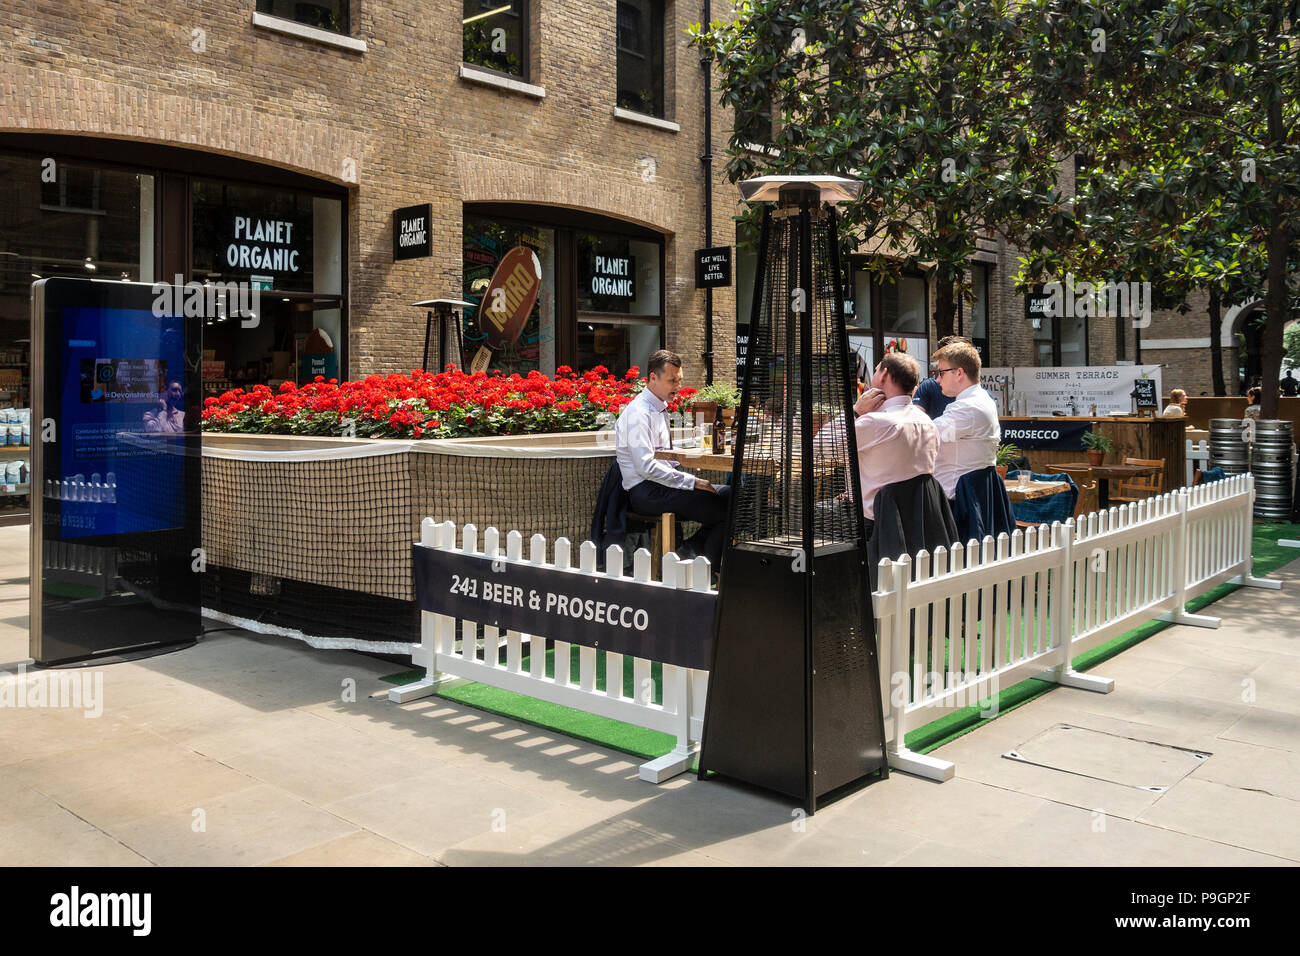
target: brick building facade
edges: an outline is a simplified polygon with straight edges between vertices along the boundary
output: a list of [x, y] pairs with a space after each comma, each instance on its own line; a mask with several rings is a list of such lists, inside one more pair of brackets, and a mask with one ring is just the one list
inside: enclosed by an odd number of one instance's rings
[[[200, 205], [167, 212], [181, 188], [185, 203], [228, 175], [252, 200], [213, 200], [218, 219], [270, 195], [300, 210], [312, 205], [314, 277], [296, 287], [277, 278], [268, 287], [284, 294], [284, 330], [263, 351], [281, 355], [302, 343], [313, 322], [337, 335], [338, 374], [349, 377], [410, 369], [421, 364], [426, 320], [415, 300], [473, 295], [465, 251], [471, 230], [503, 222], [539, 250], [559, 294], [550, 301], [553, 343], [543, 327], [531, 364], [544, 370], [618, 347], [637, 364], [661, 321], [663, 343], [684, 355], [687, 381], [702, 381], [706, 294], [694, 286], [693, 250], [706, 245], [702, 173], [704, 78], [685, 31], [701, 10], [682, 0], [514, 0], [526, 28], [515, 75], [465, 64], [465, 25], [503, 5], [403, 0], [292, 5], [270, 0], [131, 0], [110, 4], [0, 2], [7, 30], [0, 34], [0, 163], [11, 157], [11, 178], [36, 176], [48, 159], [88, 168], [103, 158], [109, 167], [143, 175], [141, 220], [155, 201], [159, 232], [116, 276], [149, 280], [198, 270]], [[979, 258], [988, 278], [982, 306], [989, 365], [1048, 364], [1025, 315], [1025, 296], [1014, 292], [1015, 250], [993, 242]], [[1143, 334], [1142, 361], [1167, 363], [1166, 385], [1181, 384], [1193, 394], [1210, 390], [1204, 309], [1197, 303], [1189, 315], [1158, 314]], [[18, 339], [28, 274], [79, 274], [80, 251], [45, 257], [0, 238], [14, 274], [0, 274], [0, 338]], [[639, 38], [662, 9], [662, 96], [648, 112], [620, 107], [619, 58]], [[640, 270], [657, 305], [593, 304], [577, 278], [602, 248], [615, 248]], [[713, 112], [713, 245], [734, 245], [738, 192], [721, 174], [731, 118], [716, 103]], [[424, 203], [431, 204], [430, 256], [394, 261], [393, 210]], [[724, 379], [734, 370], [737, 285], [713, 292], [715, 368]], [[908, 311], [908, 294], [927, 304], [916, 335], [933, 343], [931, 292], [921, 279], [917, 293], [889, 289], [870, 303], [883, 317]], [[1111, 364], [1118, 353], [1115, 320], [1092, 320], [1087, 336], [1087, 364]], [[293, 372], [262, 360], [229, 371], [284, 378]], [[300, 23], [299, 10], [336, 12], [325, 30]], [[335, 211], [340, 217], [335, 257], [321, 226]], [[738, 260], [737, 281], [750, 275]], [[1060, 360], [1082, 365], [1078, 352]], [[659, 258], [658, 280], [648, 260]]]

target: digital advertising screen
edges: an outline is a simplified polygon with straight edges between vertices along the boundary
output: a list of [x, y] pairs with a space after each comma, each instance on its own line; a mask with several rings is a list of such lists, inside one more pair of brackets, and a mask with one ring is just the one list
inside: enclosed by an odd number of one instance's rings
[[191, 569], [201, 544], [200, 499], [201, 440], [199, 435], [201, 318], [170, 314], [171, 296], [159, 296], [151, 284], [51, 278], [33, 285], [33, 354], [45, 358], [34, 366], [34, 467], [32, 655], [40, 663], [95, 660], [195, 638], [200, 632], [199, 572]]

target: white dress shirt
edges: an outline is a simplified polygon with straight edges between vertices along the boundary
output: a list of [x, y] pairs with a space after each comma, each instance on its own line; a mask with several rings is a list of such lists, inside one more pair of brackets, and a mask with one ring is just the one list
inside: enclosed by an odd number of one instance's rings
[[691, 489], [695, 488], [695, 475], [678, 470], [668, 461], [655, 458], [655, 451], [669, 447], [669, 430], [666, 411], [667, 405], [652, 394], [649, 388], [645, 388], [619, 414], [615, 427], [616, 447], [616, 460], [620, 468], [624, 490], [629, 490], [644, 481], [653, 481], [672, 488]]
[[956, 398], [934, 422], [939, 434], [940, 446], [934, 474], [949, 499], [954, 499], [957, 482], [962, 475], [994, 465], [1001, 435], [997, 404], [980, 384], [973, 384], [960, 393]]
[[873, 519], [874, 497], [884, 486], [934, 472], [939, 448], [937, 425], [920, 406], [912, 404], [912, 395], [900, 395], [886, 400], [876, 411], [859, 416], [855, 422], [860, 481], [866, 518]]

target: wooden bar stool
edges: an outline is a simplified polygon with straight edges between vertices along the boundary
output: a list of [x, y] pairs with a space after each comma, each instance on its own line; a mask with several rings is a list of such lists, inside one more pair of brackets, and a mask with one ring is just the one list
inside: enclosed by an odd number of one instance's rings
[[657, 577], [662, 564], [662, 558], [667, 553], [675, 551], [675, 539], [676, 517], [675, 513], [669, 512], [656, 516], [641, 515], [630, 511], [626, 514], [629, 522], [638, 522], [649, 527], [651, 532], [652, 576]]

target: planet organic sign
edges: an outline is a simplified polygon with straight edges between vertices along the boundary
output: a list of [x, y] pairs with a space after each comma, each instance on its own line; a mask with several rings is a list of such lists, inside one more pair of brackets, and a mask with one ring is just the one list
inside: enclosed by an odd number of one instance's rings
[[483, 295], [479, 308], [479, 324], [491, 347], [497, 349], [513, 344], [519, 337], [537, 299], [541, 282], [541, 265], [536, 253], [526, 246], [517, 246], [509, 251], [500, 261]]
[[295, 222], [236, 215], [233, 219], [233, 241], [228, 243], [225, 253], [225, 264], [233, 270], [257, 269], [275, 272], [299, 272], [300, 251], [295, 247]]
[[431, 252], [431, 203], [396, 209], [393, 214], [394, 260], [398, 261], [429, 256]]

